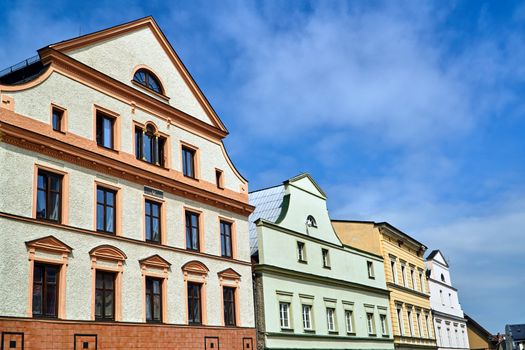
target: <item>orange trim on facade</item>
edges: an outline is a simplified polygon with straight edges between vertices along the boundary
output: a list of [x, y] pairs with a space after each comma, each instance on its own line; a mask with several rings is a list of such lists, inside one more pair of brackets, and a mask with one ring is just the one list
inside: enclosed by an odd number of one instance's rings
[[156, 203], [160, 205], [160, 245], [167, 245], [167, 212], [165, 200], [157, 197], [151, 196], [147, 194], [143, 194], [142, 215], [142, 228], [143, 226], [142, 235], [142, 239], [146, 242], [146, 234], [145, 211], [145, 201], [148, 200]]
[[[66, 294], [66, 272], [68, 264], [68, 258], [73, 249], [53, 236], [45, 237], [26, 242], [26, 246], [29, 254], [28, 293], [28, 298], [26, 310], [27, 317], [32, 317], [33, 309], [33, 284], [34, 268], [35, 262], [38, 262], [57, 265], [60, 266], [60, 270], [58, 278], [58, 307], [57, 318], [66, 318], [65, 308]], [[48, 253], [44, 256], [39, 256], [39, 252]]]
[[200, 167], [200, 152], [199, 148], [188, 143], [184, 141], [180, 140], [179, 154], [180, 156], [180, 168], [182, 173], [183, 171], [183, 161], [182, 152], [183, 148], [186, 148], [192, 151], [194, 155], [193, 159], [194, 173], [194, 178], [185, 176], [187, 178], [196, 181], [200, 181], [201, 176]]
[[[184, 264], [181, 268], [183, 272], [184, 280], [184, 286], [186, 293], [188, 289], [188, 282], [192, 282], [201, 284], [201, 296], [200, 303], [202, 323], [203, 325], [207, 325], [207, 301], [206, 297], [207, 281], [207, 277], [209, 270], [204, 264], [198, 261], [194, 260]], [[186, 304], [186, 312], [188, 312], [188, 306], [187, 304], [188, 298], [186, 294], [185, 302]], [[187, 321], [189, 318], [187, 314]]]
[[59, 223], [66, 225], [68, 224], [69, 202], [69, 174], [63, 170], [57, 169], [56, 168], [47, 166], [48, 165], [35, 164], [34, 167], [33, 194], [33, 202], [32, 217], [36, 219], [37, 203], [38, 181], [38, 173], [39, 169], [55, 174], [62, 175], [61, 191], [60, 204], [60, 216]]
[[[235, 293], [234, 295], [235, 299], [234, 303], [235, 305], [235, 324], [238, 325], [240, 324], [240, 307], [239, 303], [240, 299], [240, 285], [241, 275], [231, 268], [226, 269], [217, 273], [219, 278], [220, 289], [221, 301], [221, 315], [224, 315], [224, 310], [223, 287], [228, 287], [235, 288]], [[224, 317], [222, 317], [222, 324], [224, 327], [225, 323]]]
[[52, 127], [53, 123], [53, 110], [56, 109], [62, 112], [62, 116], [60, 126], [61, 131], [60, 129], [58, 132], [66, 133], [68, 130], [68, 110], [65, 108], [54, 103], [50, 103], [50, 124]]
[[184, 218], [184, 239], [185, 245], [183, 246], [187, 249], [188, 244], [187, 239], [187, 233], [186, 212], [190, 212], [198, 215], [199, 235], [199, 252], [205, 252], [205, 241], [204, 218], [204, 214], [201, 210], [197, 209], [184, 205], [182, 207], [182, 218]]
[[2, 131], [1, 141], [39, 153], [45, 154], [61, 160], [88, 168], [119, 178], [128, 180], [143, 185], [156, 187], [173, 194], [247, 216], [253, 211], [253, 207], [248, 202], [248, 194], [237, 193], [227, 189], [219, 191], [215, 184], [200, 180], [199, 186], [195, 186], [195, 180], [186, 178], [179, 172], [172, 169], [166, 169], [137, 160], [134, 155], [102, 149], [96, 145], [95, 141], [86, 139], [69, 133], [65, 134], [54, 132], [49, 124], [40, 122], [0, 108], [0, 131]]
[[94, 181], [94, 217], [93, 230], [97, 232], [97, 191], [98, 187], [106, 188], [115, 191], [115, 205], [114, 209], [115, 213], [115, 236], [122, 236], [122, 192], [120, 187], [101, 181], [98, 179]]
[[[92, 282], [91, 316], [91, 320], [95, 320], [96, 280], [96, 270], [113, 272], [116, 274], [115, 281], [115, 310], [114, 317], [115, 321], [121, 321], [122, 297], [122, 282], [123, 264], [127, 257], [120, 249], [109, 245], [102, 245], [92, 249], [89, 253], [91, 258]], [[105, 262], [104, 264], [98, 264], [101, 260]], [[111, 262], [114, 265], [110, 265]]]
[[[231, 258], [236, 259], [237, 257], [237, 246], [236, 221], [232, 219], [221, 216], [218, 216], [218, 223], [219, 231], [218, 229], [219, 238], [219, 242], [221, 242], [220, 231], [220, 227], [221, 221], [224, 222], [229, 223], [231, 226], [231, 236], [232, 254]], [[218, 255], [222, 255], [222, 251], [220, 251]], [[221, 246], [219, 243], [219, 247]]]
[[[101, 112], [103, 114], [113, 118], [114, 120], [112, 133], [113, 141], [113, 146], [112, 151], [119, 152], [121, 148], [121, 122], [120, 115], [114, 112], [109, 109], [102, 107], [96, 104], [93, 104], [93, 139], [96, 143], [97, 124], [96, 126], [97, 116], [97, 112]], [[102, 145], [98, 147], [103, 147]]]
[[142, 306], [143, 304], [142, 317], [144, 322], [146, 322], [146, 301], [145, 297], [146, 283], [146, 277], [154, 277], [162, 280], [161, 285], [162, 295], [161, 293], [162, 301], [161, 300], [162, 308], [162, 323], [168, 322], [167, 284], [168, 274], [171, 264], [160, 256], [156, 254], [147, 258], [143, 259], [139, 261], [141, 269], [143, 297]]

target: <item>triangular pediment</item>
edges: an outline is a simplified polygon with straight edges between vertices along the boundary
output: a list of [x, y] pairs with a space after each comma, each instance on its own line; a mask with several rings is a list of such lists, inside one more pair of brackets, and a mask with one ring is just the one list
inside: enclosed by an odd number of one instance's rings
[[431, 260], [439, 263], [444, 266], [449, 267], [448, 263], [446, 259], [440, 250], [435, 250], [431, 252], [427, 258], [427, 260]]
[[170, 263], [160, 256], [156, 254], [154, 255], [149, 257], [141, 260], [139, 262], [144, 265], [155, 267], [165, 268], [169, 268], [172, 264]]
[[223, 131], [228, 131], [208, 101], [153, 18], [149, 16], [144, 18], [51, 45], [50, 48], [57, 50], [107, 75], [128, 85], [133, 86], [132, 77], [137, 68], [144, 66], [149, 68], [159, 79], [164, 88], [168, 104], [190, 115]]
[[229, 268], [222, 271], [218, 272], [218, 276], [221, 278], [230, 279], [240, 279], [241, 275], [233, 269], [231, 268]]
[[44, 250], [56, 252], [70, 253], [73, 249], [58, 239], [53, 236], [48, 236], [25, 242], [26, 246], [29, 248]]
[[287, 183], [295, 186], [313, 194], [326, 199], [326, 194], [311, 176], [311, 175], [307, 173], [303, 173], [290, 179], [286, 181]]
[[125, 253], [121, 250], [113, 246], [109, 245], [102, 245], [94, 248], [89, 252], [90, 256], [102, 259], [109, 260], [113, 260], [122, 261], [126, 259], [127, 259], [127, 257]]

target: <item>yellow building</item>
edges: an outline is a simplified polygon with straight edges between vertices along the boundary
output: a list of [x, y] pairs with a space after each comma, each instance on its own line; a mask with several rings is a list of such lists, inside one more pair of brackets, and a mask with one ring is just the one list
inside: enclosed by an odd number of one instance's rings
[[430, 297], [428, 284], [425, 273], [425, 266], [423, 258], [426, 246], [401, 231], [388, 223], [378, 223], [367, 221], [340, 221], [336, 220], [332, 222], [340, 239], [344, 245], [383, 256], [387, 287], [390, 292], [390, 308], [394, 337], [395, 349], [433, 349], [437, 347], [433, 328], [430, 306]]

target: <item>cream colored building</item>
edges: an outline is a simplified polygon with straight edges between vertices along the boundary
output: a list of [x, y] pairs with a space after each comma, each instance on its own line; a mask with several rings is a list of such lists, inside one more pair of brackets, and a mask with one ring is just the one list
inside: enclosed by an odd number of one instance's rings
[[0, 328], [4, 348], [45, 348], [62, 349], [126, 348], [130, 343], [142, 344], [141, 348], [186, 349], [252, 349], [255, 345], [253, 302], [248, 226], [248, 216], [254, 209], [249, 205], [247, 182], [233, 166], [222, 141], [229, 133], [153, 19], [145, 18], [46, 47], [38, 51], [38, 57], [14, 68], [0, 79]]
[[361, 221], [342, 221], [334, 220], [332, 222], [337, 233], [344, 244], [369, 252], [378, 253], [383, 257], [387, 288], [390, 292], [390, 308], [393, 327], [395, 349], [436, 349], [436, 341], [433, 329], [433, 323], [430, 302], [429, 287], [425, 272], [425, 263], [423, 259], [423, 255], [426, 249], [424, 245], [388, 223], [380, 223]]

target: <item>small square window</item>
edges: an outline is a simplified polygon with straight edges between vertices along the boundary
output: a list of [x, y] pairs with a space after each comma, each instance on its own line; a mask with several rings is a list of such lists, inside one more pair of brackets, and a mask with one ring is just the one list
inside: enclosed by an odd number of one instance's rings
[[88, 349], [89, 347], [89, 342], [83, 342], [83, 349]]
[[9, 347], [12, 348], [16, 348], [17, 344], [18, 343], [14, 340], [11, 340], [9, 344]]

